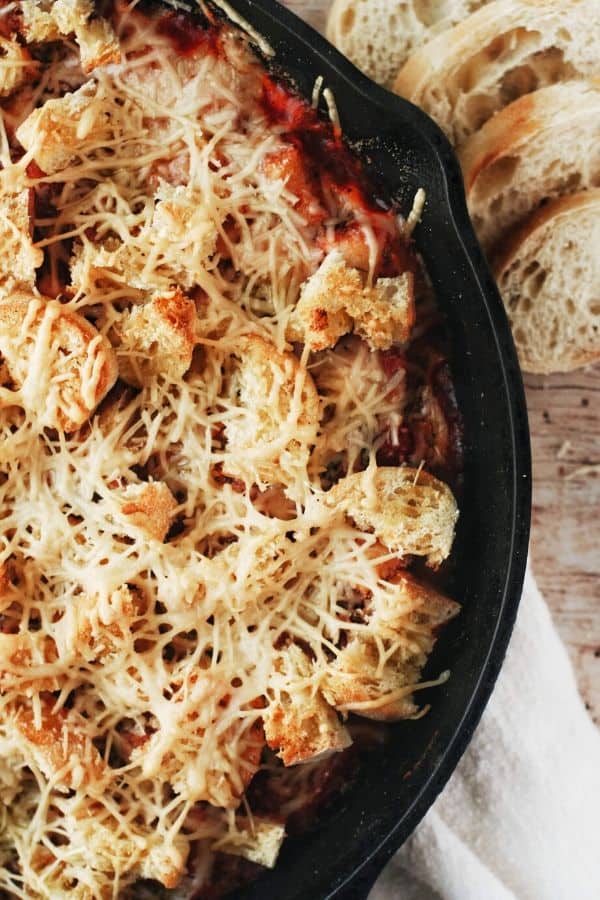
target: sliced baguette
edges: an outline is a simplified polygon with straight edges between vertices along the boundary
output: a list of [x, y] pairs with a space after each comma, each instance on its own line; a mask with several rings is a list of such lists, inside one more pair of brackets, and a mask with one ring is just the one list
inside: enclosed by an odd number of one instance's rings
[[574, 81], [550, 86], [521, 97], [492, 118], [466, 142], [460, 155], [470, 213], [480, 241], [488, 252], [496, 245], [513, 226], [537, 209], [544, 199], [600, 186], [600, 80], [594, 82]]
[[387, 87], [391, 87], [398, 71], [412, 52], [435, 34], [454, 25], [485, 4], [489, 0], [334, 0], [329, 13], [326, 29], [327, 38], [359, 68], [375, 81]]
[[470, 16], [463, 22], [430, 41], [412, 56], [398, 74], [394, 86], [395, 91], [420, 106], [434, 118], [458, 147], [495, 113], [522, 95], [563, 79], [590, 78], [600, 74], [600, 3], [596, 0], [495, 0]]
[[572, 370], [600, 359], [600, 188], [551, 201], [540, 209], [513, 235], [495, 264], [494, 271], [511, 323], [522, 366], [526, 371], [545, 374]]

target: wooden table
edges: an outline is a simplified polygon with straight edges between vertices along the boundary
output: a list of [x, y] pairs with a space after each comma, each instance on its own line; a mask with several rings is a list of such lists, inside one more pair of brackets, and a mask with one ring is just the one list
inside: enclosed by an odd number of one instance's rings
[[[537, 581], [548, 602], [559, 630], [569, 650], [584, 700], [596, 722], [600, 723], [600, 366], [566, 375], [548, 377], [526, 376], [526, 385], [532, 440], [534, 468], [534, 493], [531, 553]], [[323, 31], [330, 0], [282, 0], [285, 4], [319, 30]]]

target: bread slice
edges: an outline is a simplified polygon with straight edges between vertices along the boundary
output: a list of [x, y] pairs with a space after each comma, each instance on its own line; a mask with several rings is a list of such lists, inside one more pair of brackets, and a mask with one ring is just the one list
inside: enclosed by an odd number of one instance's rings
[[399, 69], [414, 50], [435, 34], [454, 25], [485, 4], [489, 0], [334, 0], [329, 13], [326, 29], [327, 38], [359, 68], [375, 81], [390, 88]]
[[571, 370], [600, 359], [600, 188], [551, 201], [535, 213], [512, 237], [493, 267], [513, 329], [513, 334], [522, 365], [525, 371], [544, 374]]
[[398, 74], [394, 86], [395, 91], [420, 106], [434, 118], [458, 147], [495, 113], [522, 95], [561, 80], [597, 76], [600, 72], [600, 3], [596, 0], [495, 0], [453, 28], [430, 41], [412, 56]]
[[460, 155], [470, 213], [480, 241], [488, 252], [516, 224], [538, 208], [544, 199], [600, 185], [600, 79], [594, 82], [574, 81], [550, 86], [521, 97], [492, 118], [466, 142]]

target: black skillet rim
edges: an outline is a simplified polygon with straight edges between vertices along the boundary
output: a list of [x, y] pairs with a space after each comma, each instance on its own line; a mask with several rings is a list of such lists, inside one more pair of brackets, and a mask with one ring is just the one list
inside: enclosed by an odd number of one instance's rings
[[[330, 872], [326, 864], [317, 874], [315, 888], [321, 891], [305, 900], [325, 900], [366, 897], [369, 888], [385, 862], [415, 828], [448, 780], [469, 743], [491, 694], [505, 655], [516, 616], [525, 574], [531, 510], [531, 455], [524, 389], [511, 333], [497, 289], [474, 233], [466, 208], [459, 164], [449, 143], [436, 124], [418, 108], [374, 84], [311, 27], [275, 0], [231, 0], [231, 7], [257, 29], [261, 35], [276, 46], [278, 33], [310, 55], [315, 65], [314, 75], [331, 71], [348, 83], [348, 87], [381, 109], [388, 119], [396, 119], [400, 128], [407, 120], [418, 130], [439, 161], [444, 174], [444, 187], [451, 223], [469, 269], [472, 282], [484, 305], [493, 338], [495, 359], [500, 368], [507, 402], [513, 473], [511, 546], [496, 623], [490, 639], [489, 648], [462, 716], [458, 721], [442, 755], [424, 779], [412, 802], [383, 827], [367, 853], [363, 857], [350, 859], [342, 871]], [[236, 894], [240, 899], [261, 900], [272, 891], [268, 873], [255, 884]], [[167, 5], [189, 10], [198, 9], [192, 0], [167, 1]], [[334, 882], [324, 887], [324, 877], [330, 874]], [[282, 70], [286, 69], [285, 60], [281, 60]]]

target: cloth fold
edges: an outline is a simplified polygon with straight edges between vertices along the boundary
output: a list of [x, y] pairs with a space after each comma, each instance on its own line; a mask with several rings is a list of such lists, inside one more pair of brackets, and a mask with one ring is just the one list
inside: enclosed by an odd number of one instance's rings
[[590, 719], [579, 694], [570, 661], [529, 569], [514, 632], [499, 679], [474, 737], [446, 788], [413, 834], [384, 870], [369, 896], [369, 900], [598, 900], [600, 896], [600, 734]]

